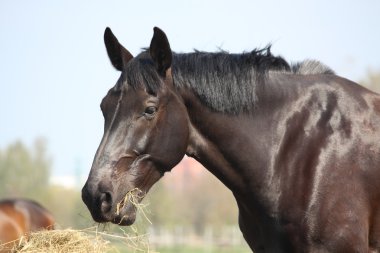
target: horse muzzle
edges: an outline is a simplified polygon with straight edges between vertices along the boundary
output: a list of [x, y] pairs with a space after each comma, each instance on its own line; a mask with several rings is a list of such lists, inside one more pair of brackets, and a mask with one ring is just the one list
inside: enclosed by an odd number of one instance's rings
[[131, 191], [121, 197], [115, 196], [112, 191], [106, 190], [100, 191], [97, 186], [94, 186], [87, 182], [82, 189], [82, 199], [88, 208], [94, 221], [101, 223], [110, 222], [120, 225], [125, 226], [131, 225], [135, 222], [136, 216], [136, 207], [142, 199], [141, 194], [135, 195], [137, 194], [131, 195]]

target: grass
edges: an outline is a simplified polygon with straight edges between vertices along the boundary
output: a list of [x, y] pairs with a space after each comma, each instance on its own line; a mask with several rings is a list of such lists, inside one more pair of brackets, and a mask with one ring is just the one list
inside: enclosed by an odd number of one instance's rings
[[247, 247], [242, 246], [232, 247], [211, 247], [203, 246], [205, 247], [197, 246], [180, 246], [164, 247], [160, 247], [150, 251], [131, 251], [131, 248], [126, 247], [125, 245], [119, 244], [113, 244], [119, 253], [135, 253], [135, 252], [158, 253], [251, 253], [252, 251]]

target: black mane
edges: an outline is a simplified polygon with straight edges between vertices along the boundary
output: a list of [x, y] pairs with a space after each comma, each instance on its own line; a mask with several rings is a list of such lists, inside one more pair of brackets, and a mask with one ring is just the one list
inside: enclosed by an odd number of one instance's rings
[[[281, 57], [271, 55], [270, 45], [262, 49], [258, 49], [240, 54], [233, 54], [225, 52], [217, 52], [213, 53], [196, 51], [192, 53], [179, 54], [173, 53], [172, 71], [174, 84], [177, 88], [189, 88], [198, 96], [201, 101], [213, 110], [222, 112], [235, 114], [244, 111], [248, 111], [252, 110], [257, 101], [256, 90], [258, 83], [262, 83], [265, 79], [269, 71], [276, 71], [287, 72], [297, 74], [311, 74], [322, 73], [329, 74], [333, 73], [330, 69], [317, 61], [306, 61], [292, 65]], [[129, 85], [133, 87], [144, 85], [149, 92], [156, 93], [157, 89], [163, 84], [157, 73], [147, 49], [129, 63], [125, 73], [126, 79]], [[120, 78], [123, 82], [125, 78]]]
[[292, 67], [281, 57], [276, 57], [271, 54], [269, 45], [263, 49], [256, 49], [250, 52], [239, 54], [232, 54], [224, 52], [209, 53], [207, 52], [198, 52], [183, 54], [173, 54], [173, 74], [174, 80], [177, 86], [191, 88], [206, 105], [217, 111], [235, 113], [242, 111], [249, 111], [255, 103], [257, 99], [255, 90], [257, 84], [264, 79], [269, 70], [280, 71], [290, 71]]

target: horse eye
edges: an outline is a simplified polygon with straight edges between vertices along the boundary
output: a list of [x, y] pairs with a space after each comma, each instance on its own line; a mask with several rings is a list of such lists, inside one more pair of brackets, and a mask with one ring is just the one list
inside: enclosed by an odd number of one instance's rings
[[151, 116], [156, 113], [157, 109], [157, 108], [153, 106], [150, 106], [146, 108], [145, 109], [144, 113], [149, 116]]

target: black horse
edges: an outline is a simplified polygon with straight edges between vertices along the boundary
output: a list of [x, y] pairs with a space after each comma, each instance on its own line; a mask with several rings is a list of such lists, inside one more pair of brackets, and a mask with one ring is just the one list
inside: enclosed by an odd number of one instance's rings
[[380, 96], [348, 80], [334, 74], [332, 70], [316, 61], [306, 61], [293, 65], [288, 64], [285, 60], [270, 53], [270, 47], [241, 54], [195, 52], [187, 54], [176, 54], [172, 52], [167, 38], [163, 31], [156, 27], [149, 49], [134, 57], [120, 44], [108, 27], [105, 32], [105, 43], [109, 57], [114, 67], [121, 72], [121, 76], [102, 101], [101, 107], [105, 120], [104, 135], [97, 152], [87, 181], [82, 191], [82, 196], [95, 221], [131, 225], [135, 219], [136, 209], [132, 203], [121, 204], [127, 192], [139, 187], [142, 196], [168, 171], [180, 161], [185, 154], [198, 160], [233, 192], [239, 208], [239, 225], [244, 236], [253, 251], [261, 252], [380, 252]]

